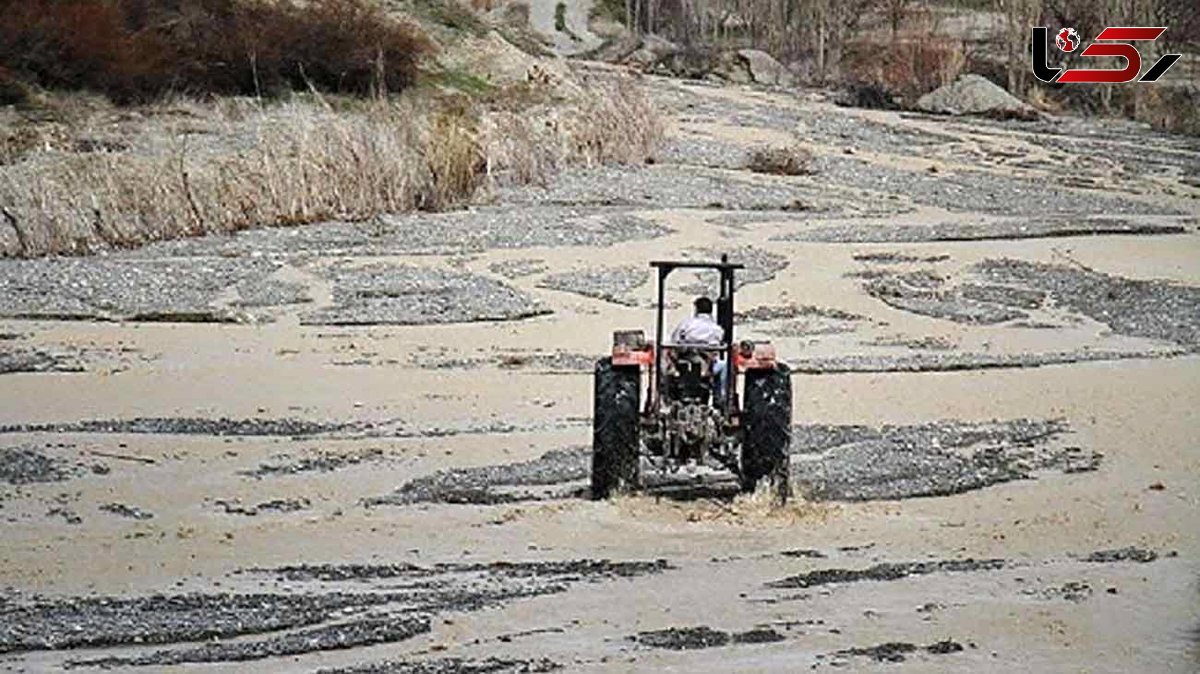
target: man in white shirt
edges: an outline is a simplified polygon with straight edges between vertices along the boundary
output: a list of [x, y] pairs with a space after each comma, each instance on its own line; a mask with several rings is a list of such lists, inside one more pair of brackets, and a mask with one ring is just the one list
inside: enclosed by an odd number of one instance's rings
[[[677, 346], [720, 346], [724, 340], [724, 330], [713, 317], [713, 302], [710, 298], [702, 296], [694, 301], [695, 314], [683, 320], [671, 334], [670, 343]], [[726, 363], [723, 358], [717, 358], [712, 363], [712, 372], [718, 377], [719, 395], [723, 396], [727, 382]]]

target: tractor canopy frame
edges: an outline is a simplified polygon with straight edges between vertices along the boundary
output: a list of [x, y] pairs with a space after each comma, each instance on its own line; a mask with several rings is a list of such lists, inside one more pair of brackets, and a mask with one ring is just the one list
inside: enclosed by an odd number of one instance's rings
[[721, 408], [726, 415], [732, 410], [736, 387], [732, 383], [736, 372], [734, 358], [734, 297], [735, 291], [734, 270], [744, 269], [744, 264], [730, 262], [724, 253], [718, 263], [686, 261], [652, 261], [649, 265], [657, 270], [656, 324], [651, 376], [652, 396], [647, 408], [656, 410], [660, 408], [662, 385], [662, 356], [664, 341], [664, 304], [667, 278], [675, 269], [711, 269], [719, 272], [719, 294], [716, 300], [717, 321], [724, 334], [724, 342], [721, 353], [730, 382], [724, 393]]

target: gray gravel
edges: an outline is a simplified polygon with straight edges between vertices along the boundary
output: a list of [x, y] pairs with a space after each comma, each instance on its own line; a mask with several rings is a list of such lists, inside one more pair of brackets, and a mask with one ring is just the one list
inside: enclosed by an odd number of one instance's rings
[[497, 262], [489, 265], [489, 270], [508, 279], [512, 280], [546, 272], [549, 268], [543, 259], [531, 258], [522, 258]]
[[261, 259], [145, 260], [109, 257], [55, 258], [37, 260], [7, 260], [0, 264], [0, 316], [37, 318], [165, 321], [229, 321], [234, 317], [212, 305], [227, 287], [263, 279], [276, 270], [276, 264]]
[[628, 306], [637, 306], [640, 300], [630, 296], [634, 291], [645, 285], [651, 277], [651, 269], [643, 266], [630, 265], [619, 267], [592, 268], [562, 272], [545, 276], [538, 284], [539, 288], [558, 290]]
[[259, 478], [315, 472], [330, 472], [368, 462], [383, 460], [383, 451], [377, 447], [361, 451], [341, 452], [323, 451], [311, 456], [288, 462], [261, 463], [255, 469], [238, 473], [245, 476]]
[[954, 136], [908, 128], [902, 128], [848, 114], [816, 108], [806, 108], [759, 99], [752, 102], [743, 102], [706, 97], [689, 90], [686, 84], [673, 91], [654, 91], [655, 101], [681, 113], [686, 120], [711, 121], [727, 124], [763, 127], [791, 132], [807, 141], [865, 151], [907, 155], [929, 148], [935, 148], [958, 141]]
[[577, 206], [619, 206], [645, 208], [702, 208], [744, 210], [817, 210], [832, 205], [826, 191], [811, 183], [789, 178], [762, 175], [750, 180], [748, 173], [691, 167], [658, 165], [639, 167], [602, 167], [567, 171], [561, 174], [550, 187], [522, 187], [503, 191], [499, 198], [508, 203], [536, 205], [543, 204]]
[[233, 304], [234, 306], [255, 308], [307, 303], [312, 301], [307, 285], [300, 283], [267, 278], [263, 279], [256, 278], [240, 284], [236, 287], [239, 297]]
[[479, 275], [443, 268], [433, 268], [404, 265], [373, 264], [363, 267], [341, 264], [323, 272], [333, 284], [334, 306], [301, 314], [301, 323], [307, 325], [422, 325], [469, 322], [514, 320], [550, 313], [538, 300], [499, 281]]
[[153, 244], [133, 254], [142, 257], [183, 256], [215, 256], [286, 258], [296, 256], [374, 256], [408, 254], [445, 255], [480, 252], [490, 249], [514, 249], [549, 246], [608, 246], [620, 242], [654, 238], [670, 233], [669, 229], [629, 214], [624, 209], [586, 208], [555, 206], [505, 205], [444, 213], [420, 213], [382, 216], [363, 223], [325, 223], [298, 227], [249, 230], [230, 236], [215, 236]]
[[958, 560], [920, 561], [892, 563], [880, 563], [864, 569], [851, 569], [827, 568], [788, 577], [767, 583], [767, 587], [774, 589], [803, 589], [831, 584], [843, 584], [868, 581], [893, 581], [909, 577], [939, 573], [956, 573], [990, 571], [998, 570], [1005, 567], [1006, 561], [1002, 559], [988, 559], [978, 560], [970, 558]]
[[1160, 215], [1183, 215], [1177, 209], [1114, 196], [1094, 190], [1070, 190], [1048, 182], [976, 170], [933, 173], [901, 169], [873, 164], [851, 157], [826, 155], [814, 159], [817, 173], [814, 179], [831, 188], [851, 187], [890, 194], [904, 195], [915, 204], [937, 207], [956, 212], [1043, 217], [1050, 213], [1078, 217], [1082, 214]]
[[48, 456], [29, 446], [16, 446], [14, 447], [0, 447], [0, 483], [19, 485], [67, 480], [74, 471], [71, 467], [59, 460]]
[[[524, 598], [565, 592], [572, 583], [599, 582], [662, 572], [670, 568], [664, 561], [615, 561], [589, 559], [557, 561], [454, 562], [427, 567], [355, 565], [301, 566], [246, 570], [234, 574], [235, 582], [245, 580], [261, 586], [264, 576], [272, 576], [287, 592], [154, 595], [143, 597], [78, 597], [38, 598], [0, 603], [0, 653], [42, 650], [210, 642], [202, 646], [81, 661], [72, 664], [100, 666], [163, 665], [190, 662], [234, 662], [397, 641], [428, 630], [430, 615], [480, 610]], [[401, 577], [412, 580], [399, 588], [370, 585], [372, 581]], [[330, 592], [327, 583], [355, 583], [355, 592]], [[233, 637], [268, 634], [265, 638], [229, 640]], [[315, 586], [296, 586], [308, 582], [323, 583]]]
[[216, 642], [181, 650], [160, 650], [146, 655], [131, 657], [114, 656], [97, 659], [70, 661], [69, 666], [86, 666], [107, 668], [130, 666], [165, 666], [195, 663], [241, 662], [298, 655], [320, 651], [341, 650], [402, 641], [431, 630], [428, 616], [404, 617], [389, 616], [385, 617], [373, 617], [311, 628], [266, 639], [227, 643]]
[[1019, 420], [987, 427], [981, 426], [970, 429], [946, 429], [946, 434], [927, 427], [894, 427], [878, 434], [878, 439], [866, 439], [839, 445], [792, 462], [792, 478], [797, 488], [807, 499], [853, 501], [951, 495], [1010, 481], [1033, 478], [1037, 473], [1052, 470], [1071, 473], [1098, 469], [1101, 458], [1098, 454], [1051, 441], [1066, 430], [1059, 422], [1038, 422]]
[[102, 511], [110, 513], [125, 518], [137, 520], [148, 520], [154, 518], [153, 514], [137, 507], [115, 502], [102, 505], [98, 508]]
[[328, 620], [344, 609], [374, 605], [391, 599], [383, 595], [334, 593], [313, 595], [253, 594], [225, 594], [158, 595], [134, 598], [100, 597], [46, 599], [5, 607], [0, 625], [0, 653], [138, 644], [162, 644], [255, 634], [308, 625]]
[[640, 632], [628, 639], [646, 647], [673, 650], [693, 650], [741, 644], [756, 644], [778, 642], [786, 639], [783, 635], [770, 628], [758, 628], [742, 632], [731, 633], [706, 626], [674, 628]]
[[1029, 291], [1001, 286], [975, 286], [947, 288], [944, 278], [931, 271], [916, 271], [901, 273], [881, 273], [867, 280], [863, 287], [868, 294], [895, 308], [922, 315], [970, 324], [993, 324], [1029, 317], [1025, 312], [1011, 307], [1028, 303], [1030, 296]]
[[82, 372], [86, 370], [85, 366], [77, 359], [69, 355], [54, 353], [36, 348], [0, 349], [0, 375], [21, 373], [72, 372]]
[[1200, 287], [1157, 280], [1138, 280], [1104, 274], [1081, 268], [1009, 259], [986, 260], [972, 270], [993, 282], [1023, 286], [1035, 292], [1046, 292], [1055, 304], [1070, 309], [1107, 325], [1118, 334], [1169, 341], [1193, 349], [1200, 347]]
[[239, 419], [219, 418], [215, 419], [174, 417], [141, 417], [124, 420], [91, 420], [75, 422], [36, 424], [20, 424], [0, 426], [0, 433], [23, 433], [38, 432], [61, 433], [101, 433], [168, 434], [229, 436], [275, 436], [298, 437], [341, 432], [365, 430], [369, 425], [350, 422], [323, 422], [290, 418], [274, 419]]
[[589, 447], [574, 447], [550, 451], [535, 459], [516, 463], [444, 470], [407, 482], [391, 494], [366, 499], [365, 504], [369, 506], [386, 505], [408, 505], [425, 502], [479, 504], [493, 504], [540, 498], [538, 494], [529, 490], [513, 491], [504, 488], [555, 485], [576, 480], [585, 480], [590, 474], [591, 452]]
[[[724, 249], [716, 248], [696, 248], [684, 250], [680, 258], [704, 262], [719, 262], [723, 254], [727, 255], [730, 262], [743, 264], [746, 268], [735, 271], [735, 288], [739, 289], [751, 284], [763, 283], [774, 279], [779, 272], [787, 268], [789, 264], [785, 256], [755, 247], [743, 245]], [[679, 287], [681, 291], [695, 295], [707, 295], [715, 299], [719, 293], [719, 273], [714, 270], [704, 270], [691, 273], [697, 281]], [[687, 271], [672, 272], [678, 276]]]
[[823, 656], [818, 656], [819, 660], [828, 658], [833, 666], [843, 667], [847, 665], [846, 659], [853, 657], [863, 657], [868, 658], [878, 663], [896, 663], [903, 662], [910, 656], [919, 652], [934, 655], [944, 655], [963, 651], [964, 647], [959, 643], [953, 640], [944, 640], [925, 646], [904, 642], [888, 642], [868, 647], [854, 647], [837, 651]]
[[[1166, 349], [1154, 351], [1126, 351], [1081, 349], [1074, 351], [999, 353], [975, 352], [949, 353], [943, 352], [884, 355], [854, 354], [840, 356], [794, 359], [788, 361], [793, 371], [808, 374], [828, 374], [862, 372], [939, 372], [990, 369], [1029, 368], [1083, 362], [1162, 358], [1186, 355], [1186, 351], [1178, 349]], [[932, 348], [927, 343], [915, 342], [913, 348]], [[938, 350], [944, 347], [934, 346]]]
[[312, 506], [308, 498], [283, 498], [270, 500], [253, 505], [243, 505], [240, 499], [227, 500], [223, 499], [217, 499], [212, 502], [214, 506], [226, 514], [247, 516], [251, 517], [266, 513], [289, 513], [307, 510]]
[[526, 660], [503, 659], [490, 657], [482, 660], [466, 660], [459, 658], [446, 658], [418, 661], [409, 660], [401, 661], [386, 661], [342, 668], [318, 670], [318, 674], [541, 674], [561, 670], [563, 666], [548, 659]]
[[[1007, 240], [1107, 235], [1166, 235], [1186, 233], [1189, 227], [1177, 222], [1149, 222], [1107, 217], [1088, 217], [1077, 215], [1062, 215], [1051, 217], [1013, 218], [962, 222], [953, 221], [925, 224], [893, 224], [886, 227], [876, 223], [826, 225], [806, 228], [775, 237], [771, 240], [844, 243], [911, 243], [945, 241]], [[885, 262], [880, 259], [855, 256], [855, 259], [872, 262]]]

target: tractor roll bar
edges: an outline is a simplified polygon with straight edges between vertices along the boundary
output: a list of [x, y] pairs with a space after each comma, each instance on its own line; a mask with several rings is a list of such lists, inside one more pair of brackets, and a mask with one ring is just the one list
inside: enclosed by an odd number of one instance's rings
[[664, 307], [666, 280], [669, 274], [676, 269], [714, 269], [720, 273], [719, 295], [716, 302], [718, 323], [724, 331], [726, 342], [725, 350], [726, 369], [729, 385], [725, 391], [724, 410], [731, 409], [735, 391], [736, 372], [734, 368], [734, 351], [731, 345], [735, 343], [733, 332], [734, 300], [734, 270], [746, 268], [740, 263], [730, 263], [724, 253], [718, 263], [691, 261], [652, 261], [649, 265], [657, 270], [656, 326], [652, 378], [652, 395], [649, 403], [655, 408], [659, 406], [662, 377], [661, 355], [664, 344]]

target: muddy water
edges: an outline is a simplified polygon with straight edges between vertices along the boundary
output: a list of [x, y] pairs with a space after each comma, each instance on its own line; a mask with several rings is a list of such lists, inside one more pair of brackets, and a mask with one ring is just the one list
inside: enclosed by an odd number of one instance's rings
[[[270, 279], [300, 285], [307, 303], [257, 290], [241, 324], [0, 319], [2, 349], [33, 349], [76, 359], [85, 371], [12, 373], [0, 380], [0, 640], [0, 669], [45, 672], [75, 661], [133, 671], [168, 671], [201, 661], [214, 671], [590, 671], [792, 671], [841, 667], [895, 671], [1195, 671], [1200, 607], [1200, 417], [1200, 359], [1189, 336], [1200, 316], [1196, 189], [1143, 165], [1115, 177], [1046, 146], [1040, 128], [836, 109], [818, 97], [650, 81], [671, 125], [674, 164], [575, 173], [549, 189], [506, 193], [462, 221], [504, 245], [481, 249], [438, 240], [427, 255], [401, 233], [362, 237], [336, 226], [189, 243], [115, 258], [135, 268], [157, 258], [205, 263], [263, 252]], [[651, 275], [637, 288], [615, 270], [701, 248], [787, 261], [739, 293], [741, 309], [772, 308], [744, 326], [746, 336], [772, 339], [787, 361], [824, 364], [794, 378], [797, 484], [838, 484], [782, 509], [724, 490], [719, 477], [683, 498], [654, 492], [600, 503], [584, 499], [591, 410], [589, 360], [606, 350], [609, 329], [650, 326]], [[407, 325], [405, 287], [365, 295], [353, 271], [380, 264], [443, 270], [502, 283], [552, 312], [523, 320]], [[710, 164], [795, 135], [821, 157], [865, 162], [791, 179]], [[1170, 235], [1055, 236], [1101, 213], [1100, 196], [1130, 220], [1183, 230]], [[859, 243], [861, 231], [936, 224], [969, 227], [975, 240]], [[1052, 265], [1059, 282], [991, 278], [981, 270], [1000, 259]], [[1001, 211], [1027, 212], [1032, 202], [1057, 218], [1034, 239], [1013, 238]], [[488, 306], [407, 271], [417, 293], [437, 294], [459, 314], [486, 317]], [[611, 217], [617, 236], [558, 244], [546, 232]], [[39, 269], [0, 262], [0, 280], [11, 294], [38, 287]], [[887, 302], [869, 291], [869, 280], [887, 277], [909, 283], [919, 303]], [[1034, 186], [1068, 166], [1099, 181], [1100, 190]], [[332, 307], [386, 324], [314, 326], [307, 317]], [[96, 307], [142, 306], [97, 274]], [[988, 213], [963, 208], [954, 180], [976, 180]], [[237, 305], [239, 277], [206, 300], [216, 312]], [[1000, 307], [1026, 314], [992, 324], [960, 319]], [[1170, 146], [1186, 162], [1200, 158], [1179, 140], [1149, 135], [1136, 141]], [[164, 293], [165, 308], [194, 309], [195, 298]], [[46, 289], [45, 307], [67, 306], [66, 289]], [[612, 288], [573, 287], [571, 279], [610, 279]], [[1093, 140], [1126, 157], [1126, 141]], [[987, 296], [966, 296], [960, 288], [990, 284]], [[681, 292], [669, 320], [680, 318], [689, 298]], [[1001, 241], [979, 238], [992, 222]], [[681, 274], [672, 289], [697, 283]]]

